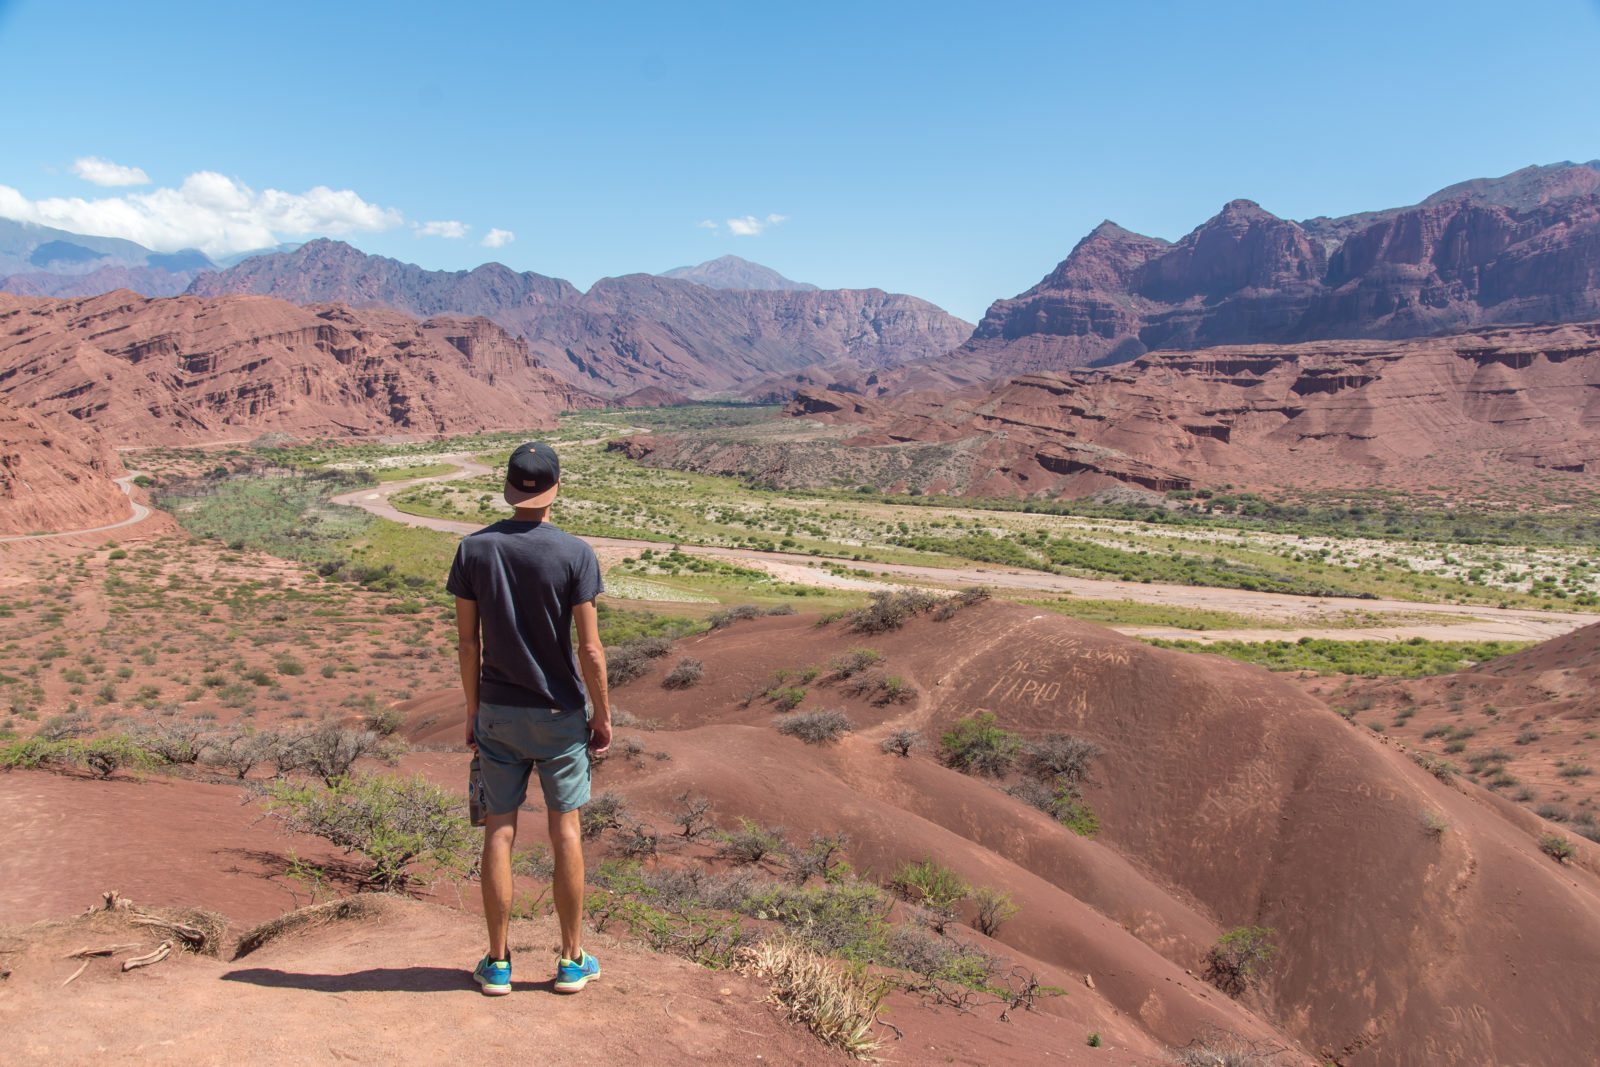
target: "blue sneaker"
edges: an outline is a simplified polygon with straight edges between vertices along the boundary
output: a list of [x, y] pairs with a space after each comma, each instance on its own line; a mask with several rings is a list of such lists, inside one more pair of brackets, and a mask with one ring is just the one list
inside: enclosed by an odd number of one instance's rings
[[511, 977], [511, 965], [509, 960], [493, 960], [487, 954], [478, 964], [473, 973], [473, 978], [481, 987], [484, 995], [503, 995], [512, 992]]
[[555, 992], [574, 993], [581, 991], [591, 979], [598, 978], [601, 972], [598, 961], [591, 953], [580, 952], [581, 960], [577, 962], [564, 958], [559, 959], [554, 988]]

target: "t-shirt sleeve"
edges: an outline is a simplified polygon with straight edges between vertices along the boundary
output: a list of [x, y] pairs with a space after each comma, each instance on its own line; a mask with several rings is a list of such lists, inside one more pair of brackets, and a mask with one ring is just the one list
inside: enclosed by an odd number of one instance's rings
[[597, 558], [592, 548], [585, 543], [575, 565], [572, 586], [572, 594], [568, 604], [573, 606], [593, 600], [604, 591], [603, 583]]
[[458, 597], [476, 601], [477, 597], [470, 581], [468, 570], [463, 561], [464, 541], [457, 549], [450, 570], [446, 585], [447, 591]]

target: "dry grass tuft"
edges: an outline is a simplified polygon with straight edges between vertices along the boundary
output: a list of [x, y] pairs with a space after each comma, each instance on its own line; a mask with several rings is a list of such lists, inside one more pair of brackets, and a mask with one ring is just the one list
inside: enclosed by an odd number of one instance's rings
[[856, 1058], [871, 1060], [882, 1042], [872, 1035], [879, 1005], [888, 991], [888, 983], [815, 953], [794, 940], [778, 938], [741, 951], [743, 970], [771, 982], [771, 1000], [793, 1020], [804, 1023], [821, 1041]]
[[323, 903], [302, 908], [256, 926], [241, 937], [232, 958], [236, 961], [274, 941], [290, 935], [345, 921], [362, 921], [377, 918], [385, 911], [390, 901], [397, 898], [384, 894], [365, 894], [357, 896]]

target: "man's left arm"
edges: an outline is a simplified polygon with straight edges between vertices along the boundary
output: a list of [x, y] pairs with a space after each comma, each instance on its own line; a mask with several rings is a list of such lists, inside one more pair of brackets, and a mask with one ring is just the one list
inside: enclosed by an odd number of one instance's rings
[[595, 754], [603, 754], [611, 744], [612, 730], [608, 695], [606, 662], [603, 645], [599, 635], [597, 603], [592, 599], [573, 606], [573, 617], [578, 639], [578, 661], [592, 707], [592, 715], [589, 722], [590, 736], [588, 749]]
[[476, 752], [475, 721], [479, 703], [479, 690], [481, 659], [480, 617], [476, 600], [456, 596], [456, 613], [458, 636], [458, 652], [462, 687], [465, 699], [466, 717], [465, 730], [467, 745]]

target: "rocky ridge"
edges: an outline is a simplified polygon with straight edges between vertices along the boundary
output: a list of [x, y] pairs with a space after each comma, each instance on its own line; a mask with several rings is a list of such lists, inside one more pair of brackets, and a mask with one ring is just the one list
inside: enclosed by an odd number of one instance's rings
[[618, 445], [646, 463], [754, 477], [780, 484], [819, 487], [846, 478], [901, 491], [975, 495], [1077, 497], [1124, 485], [1157, 492], [1230, 482], [1263, 485], [1411, 484], [1487, 472], [1508, 481], [1588, 476], [1600, 471], [1600, 434], [1593, 413], [1600, 376], [1600, 323], [1488, 328], [1425, 340], [1320, 342], [1289, 346], [1235, 346], [1153, 353], [1117, 369], [1070, 376], [1040, 372], [954, 393], [926, 391], [897, 398], [869, 398], [828, 390], [805, 390], [785, 411], [794, 427], [768, 426], [735, 433], [641, 436]]
[[600, 407], [603, 401], [551, 375], [523, 343], [486, 319], [438, 318], [421, 323], [395, 312], [330, 305], [300, 307], [273, 298], [249, 297], [147, 299], [125, 290], [69, 302], [0, 295], [0, 393], [15, 407], [82, 423], [118, 443], [151, 445], [232, 440], [274, 430], [309, 436], [345, 436], [377, 433], [452, 434], [492, 429], [549, 427], [560, 410]]

